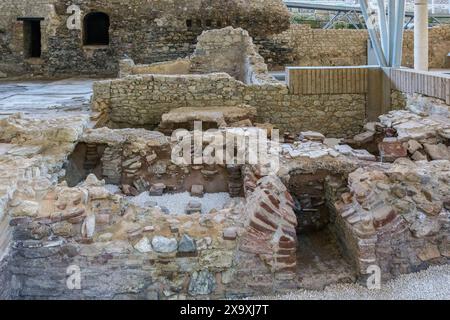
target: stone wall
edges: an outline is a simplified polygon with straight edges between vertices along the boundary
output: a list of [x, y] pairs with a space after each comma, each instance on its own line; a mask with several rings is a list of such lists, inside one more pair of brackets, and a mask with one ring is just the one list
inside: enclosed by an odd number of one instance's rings
[[450, 113], [450, 106], [443, 100], [415, 93], [413, 94], [401, 92], [402, 91], [392, 90], [391, 95], [391, 109], [396, 110], [413, 109], [413, 111], [418, 111], [419, 114], [424, 113], [440, 115], [448, 116]]
[[[447, 195], [450, 190], [448, 184], [441, 182], [450, 163], [448, 161], [422, 162], [414, 163], [406, 159], [405, 161], [399, 161], [386, 171], [359, 169], [350, 175], [349, 180], [350, 193], [343, 195], [340, 201], [336, 202], [336, 210], [338, 214], [339, 225], [343, 226], [344, 234], [348, 236], [346, 243], [350, 244], [347, 249], [352, 252], [359, 272], [363, 274], [367, 272], [369, 266], [376, 265], [381, 268], [383, 280], [405, 273], [416, 272], [434, 264], [448, 263], [449, 255], [449, 216]], [[428, 190], [437, 184], [442, 192], [434, 193], [432, 198], [427, 196]], [[404, 189], [407, 183], [409, 189]]]
[[[191, 71], [198, 74], [172, 75], [159, 74], [133, 75], [118, 79], [94, 82], [93, 109], [106, 115], [111, 121], [110, 125], [118, 127], [142, 127], [154, 129], [161, 121], [163, 114], [177, 108], [238, 107], [245, 104], [256, 107], [258, 112], [257, 121], [262, 123], [269, 122], [284, 131], [297, 131], [316, 130], [328, 135], [343, 137], [359, 133], [366, 118], [366, 94], [343, 94], [295, 95], [291, 93], [286, 85], [272, 78], [262, 57], [257, 53], [247, 32], [241, 29], [225, 28], [203, 33], [199, 38], [195, 53], [190, 58]], [[133, 74], [134, 67], [124, 62], [121, 74]], [[213, 73], [217, 71], [230, 73]]]
[[[366, 30], [355, 30], [343, 29], [333, 30], [313, 29], [308, 25], [291, 25], [290, 29], [280, 34], [264, 38], [259, 37], [254, 41], [260, 46], [259, 51], [271, 69], [283, 70], [285, 66], [344, 66], [367, 65], [368, 61], [367, 53], [368, 39], [368, 34]], [[450, 26], [443, 26], [430, 29], [430, 68], [444, 68], [446, 57], [450, 50]], [[413, 31], [406, 31], [404, 41], [403, 65], [409, 67], [413, 66]]]
[[104, 81], [95, 83], [94, 107], [98, 110], [108, 113], [113, 125], [121, 127], [140, 127], [155, 128], [161, 121], [162, 115], [173, 109], [183, 107], [219, 107], [236, 106], [247, 104], [258, 108], [258, 122], [268, 122], [285, 131], [295, 131], [316, 130], [328, 135], [343, 137], [358, 133], [362, 129], [366, 116], [366, 94], [360, 94], [294, 95], [290, 94], [287, 87], [282, 83], [270, 85], [246, 85], [225, 74], [211, 74], [207, 75], [154, 75], [134, 76], [121, 79]]
[[[0, 71], [4, 71], [7, 75], [22, 74], [28, 72], [39, 74], [61, 75], [65, 74], [112, 75], [118, 71], [118, 61], [126, 54], [138, 63], [151, 63], [169, 60], [187, 56], [193, 52], [197, 37], [205, 30], [219, 28], [226, 26], [242, 26], [254, 36], [281, 32], [289, 27], [289, 13], [280, 0], [234, 1], [224, 1], [186, 0], [181, 1], [167, 0], [135, 0], [131, 1], [87, 0], [74, 0], [70, 4], [80, 5], [83, 17], [90, 12], [97, 11], [107, 13], [110, 19], [110, 44], [106, 46], [83, 46], [83, 30], [69, 30], [66, 23], [71, 13], [67, 13], [68, 4], [62, 0], [4, 0], [0, 5]], [[45, 19], [41, 22], [42, 42], [42, 59], [26, 60], [23, 53], [23, 22], [17, 21], [17, 17], [41, 17]]]

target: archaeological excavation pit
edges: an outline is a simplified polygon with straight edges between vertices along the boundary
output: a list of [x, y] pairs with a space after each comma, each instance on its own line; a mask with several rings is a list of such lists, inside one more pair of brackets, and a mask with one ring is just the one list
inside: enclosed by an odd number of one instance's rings
[[[405, 31], [403, 55], [399, 45], [386, 54], [384, 42], [395, 42], [380, 29], [382, 47], [367, 30], [329, 30], [337, 16], [323, 30], [297, 25], [287, 7], [297, 5], [279, 0], [238, 1], [198, 0], [174, 5], [172, 0], [152, 1], [78, 1], [68, 9], [62, 0], [42, 1], [0, 0], [0, 78], [8, 78], [5, 87], [0, 79], [0, 299], [91, 299], [186, 300], [235, 299], [315, 292], [324, 296], [338, 288], [357, 288], [357, 296], [365, 291], [373, 270], [381, 272], [376, 280], [382, 283], [437, 266], [450, 264], [450, 78], [441, 71], [424, 72], [396, 66], [412, 65], [412, 32]], [[431, 66], [441, 69], [449, 51], [450, 28], [429, 28]], [[244, 163], [219, 157], [217, 150], [228, 149], [230, 140], [213, 137], [213, 132], [238, 142], [265, 139], [246, 146], [232, 146], [233, 156], [246, 155]], [[24, 86], [8, 79], [16, 74], [42, 78], [84, 76], [92, 79], [35, 82]], [[82, 276], [79, 289], [68, 283], [74, 271]], [[182, 163], [180, 151], [196, 162]], [[81, 11], [80, 30], [74, 20]], [[199, 148], [211, 152], [215, 154], [199, 155]], [[181, 139], [200, 137], [202, 142]], [[369, 60], [377, 55], [378, 66]]]
[[286, 186], [294, 201], [295, 205], [294, 211], [296, 215], [298, 224], [296, 230], [298, 239], [297, 252], [297, 275], [301, 286], [309, 289], [320, 290], [332, 283], [354, 283], [357, 278], [357, 273], [350, 253], [347, 249], [346, 244], [340, 229], [336, 224], [336, 215], [334, 204], [337, 198], [348, 191], [347, 180], [344, 176], [325, 170], [318, 170], [310, 173], [299, 170], [294, 170], [289, 174], [290, 178]]
[[207, 214], [211, 212], [220, 210], [234, 202], [240, 202], [243, 196], [243, 182], [240, 165], [175, 165], [171, 160], [171, 151], [167, 144], [161, 147], [138, 150], [132, 154], [126, 152], [127, 147], [119, 146], [112, 147], [104, 143], [86, 143], [82, 142], [77, 144], [74, 151], [69, 157], [65, 167], [65, 176], [61, 181], [66, 181], [69, 187], [74, 187], [83, 182], [91, 174], [95, 175], [99, 180], [105, 180], [106, 186], [112, 193], [126, 197], [132, 204], [142, 207], [157, 207], [167, 214], [177, 215], [198, 213]]

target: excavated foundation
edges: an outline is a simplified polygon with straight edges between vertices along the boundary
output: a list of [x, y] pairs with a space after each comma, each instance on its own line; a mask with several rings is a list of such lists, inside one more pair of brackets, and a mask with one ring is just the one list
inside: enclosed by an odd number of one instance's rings
[[296, 203], [295, 210], [298, 222], [297, 231], [298, 240], [297, 255], [297, 271], [301, 286], [307, 288], [320, 290], [331, 283], [354, 283], [357, 278], [357, 273], [349, 253], [342, 241], [342, 236], [335, 226], [336, 220], [336, 214], [333, 203], [339, 196], [347, 191], [347, 180], [327, 170], [318, 170], [317, 172], [311, 173], [292, 172], [287, 186], [289, 191]]

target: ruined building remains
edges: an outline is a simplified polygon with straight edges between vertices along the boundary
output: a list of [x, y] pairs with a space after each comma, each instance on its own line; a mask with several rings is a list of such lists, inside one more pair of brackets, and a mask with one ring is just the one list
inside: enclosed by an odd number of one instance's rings
[[[72, 1], [56, 0], [39, 1], [29, 0], [1, 0], [0, 5], [0, 71], [9, 75], [26, 73], [58, 75], [67, 74], [115, 75], [118, 69], [117, 61], [127, 55], [139, 63], [151, 63], [184, 57], [192, 53], [197, 38], [204, 30], [220, 28], [228, 26], [241, 27], [247, 30], [254, 36], [265, 36], [285, 30], [289, 28], [289, 13], [281, 0], [254, 0], [250, 1], [226, 0], [127, 0], [120, 1], [100, 0], [76, 0]], [[73, 6], [77, 7], [82, 11], [76, 11]]]

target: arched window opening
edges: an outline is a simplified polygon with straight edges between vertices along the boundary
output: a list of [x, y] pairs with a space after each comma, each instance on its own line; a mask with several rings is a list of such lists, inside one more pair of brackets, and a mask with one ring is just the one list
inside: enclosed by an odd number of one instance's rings
[[93, 12], [86, 15], [84, 19], [84, 45], [109, 45], [109, 34], [110, 20], [108, 15], [104, 13], [100, 12]]

